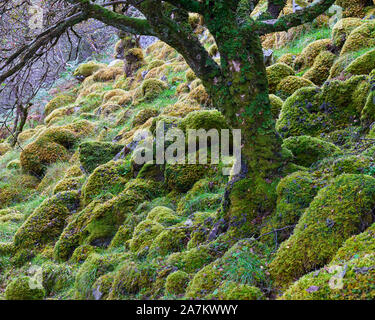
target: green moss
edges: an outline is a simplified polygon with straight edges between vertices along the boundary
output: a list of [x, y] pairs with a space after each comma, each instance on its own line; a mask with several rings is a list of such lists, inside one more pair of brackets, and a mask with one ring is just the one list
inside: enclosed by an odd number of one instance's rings
[[32, 278], [25, 276], [21, 276], [11, 281], [8, 285], [5, 290], [5, 298], [8, 300], [41, 300], [45, 297], [45, 293], [44, 289], [36, 288], [31, 288], [30, 284], [33, 285]]
[[67, 94], [60, 94], [48, 102], [47, 106], [46, 104], [44, 111], [46, 117], [47, 116], [53, 111], [57, 109], [65, 106], [69, 104], [74, 102], [76, 98], [75, 96]]
[[177, 271], [168, 275], [166, 279], [165, 288], [166, 293], [172, 295], [179, 295], [184, 294], [185, 291], [189, 281], [189, 275], [185, 272], [181, 271]]
[[263, 245], [250, 239], [245, 239], [238, 242], [227, 251], [222, 258], [216, 260], [196, 273], [189, 285], [186, 292], [186, 297], [191, 298], [204, 298], [213, 294], [216, 289], [222, 285], [224, 280], [234, 281], [252, 286], [258, 286], [264, 288], [269, 286], [268, 277], [266, 273], [267, 257], [267, 248]]
[[359, 26], [363, 24], [363, 20], [358, 18], [343, 18], [345, 19], [340, 19], [334, 26], [332, 29], [332, 36], [333, 44], [341, 49], [344, 44], [347, 38], [351, 32], [352, 31]]
[[329, 156], [340, 154], [341, 152], [340, 148], [339, 148], [333, 144], [317, 138], [308, 136], [299, 136], [295, 137], [289, 137], [283, 141], [283, 146], [290, 150], [294, 154], [294, 160], [292, 161], [299, 165], [307, 167], [311, 166], [313, 163]]
[[261, 290], [257, 287], [239, 283], [232, 281], [224, 281], [223, 283], [210, 298], [215, 298], [221, 300], [265, 300], [265, 297]]
[[282, 108], [283, 100], [277, 96], [273, 94], [271, 94], [270, 93], [269, 98], [271, 105], [271, 110], [273, 118], [276, 119], [278, 118], [281, 108]]
[[96, 197], [107, 192], [109, 192], [115, 195], [121, 192], [131, 177], [129, 162], [123, 160], [113, 161], [113, 160], [108, 162], [97, 167], [93, 172], [88, 178], [82, 190], [83, 198], [84, 202], [86, 205], [92, 201]]
[[359, 175], [343, 174], [333, 180], [332, 184], [320, 190], [299, 221], [292, 236], [281, 245], [274, 259], [270, 265], [270, 272], [279, 286], [285, 286], [308, 272], [323, 266], [330, 261], [346, 239], [365, 230], [373, 221], [372, 210], [374, 203], [375, 178], [365, 175]]
[[56, 294], [69, 287], [74, 283], [74, 273], [73, 268], [68, 265], [64, 264], [58, 264], [50, 262], [46, 262], [41, 266], [42, 270], [42, 284], [45, 290], [47, 295], [51, 295]]
[[336, 57], [334, 54], [329, 51], [321, 51], [317, 57], [316, 58], [313, 65], [302, 77], [311, 81], [315, 84], [319, 86], [323, 84], [328, 78], [330, 74], [330, 70], [333, 64]]
[[144, 80], [141, 87], [143, 99], [146, 101], [149, 101], [153, 100], [159, 96], [162, 92], [168, 88], [167, 84], [163, 81], [158, 79], [153, 78], [149, 78], [151, 79]]
[[14, 237], [14, 242], [16, 250], [24, 249], [28, 249], [36, 250], [44, 247], [45, 245], [53, 243], [57, 240], [64, 228], [67, 224], [67, 220], [71, 214], [79, 209], [80, 204], [78, 191], [70, 191], [59, 193], [50, 198], [45, 200], [28, 218], [17, 231]]
[[277, 87], [280, 82], [285, 78], [289, 76], [295, 75], [294, 71], [292, 68], [285, 64], [281, 63], [277, 63], [267, 67], [267, 75], [269, 90], [269, 92], [273, 94], [276, 93]]
[[134, 230], [133, 236], [130, 242], [130, 250], [135, 253], [139, 254], [144, 255], [151, 245], [156, 237], [165, 229], [160, 223], [150, 220], [146, 219], [136, 226]]
[[82, 245], [75, 249], [69, 261], [73, 263], [81, 263], [85, 261], [91, 254], [95, 252], [95, 247], [94, 247], [90, 245]]
[[53, 194], [56, 194], [60, 192], [66, 191], [79, 190], [81, 187], [83, 183], [83, 177], [74, 177], [70, 178], [65, 178], [61, 180], [61, 181], [57, 183], [53, 190]]
[[228, 129], [228, 125], [223, 115], [219, 111], [215, 110], [203, 110], [201, 111], [196, 111], [190, 112], [187, 116], [183, 118], [179, 124], [179, 128], [185, 131], [189, 129], [197, 129], [195, 130], [203, 129], [207, 130], [214, 129], [220, 130], [221, 129]]
[[333, 42], [329, 39], [321, 39], [310, 43], [303, 49], [301, 53], [295, 60], [294, 67], [299, 70], [302, 69], [312, 66], [316, 58], [320, 53], [322, 51], [326, 51], [328, 48], [332, 43]]
[[21, 168], [21, 164], [20, 160], [16, 159], [14, 160], [13, 160], [9, 162], [8, 163], [6, 167], [9, 170], [13, 170], [13, 169], [17, 170]]
[[106, 67], [106, 65], [101, 63], [98, 63], [94, 61], [89, 61], [89, 62], [81, 64], [77, 67], [73, 73], [74, 76], [76, 77], [80, 77], [85, 78], [92, 75], [93, 74], [100, 69]]
[[[305, 87], [313, 87], [314, 83], [311, 81], [302, 77], [293, 76], [289, 76], [281, 80], [276, 89], [276, 93], [281, 97], [286, 98], [290, 96], [299, 89]], [[272, 99], [271, 101], [271, 106], [272, 104]], [[281, 110], [281, 106], [279, 110], [280, 111]]]
[[[289, 237], [293, 231], [293, 227], [298, 221], [315, 196], [318, 191], [318, 187], [310, 173], [303, 171], [297, 171], [287, 176], [280, 181], [277, 187], [277, 203], [276, 210], [272, 215], [265, 226], [261, 230], [261, 241], [273, 246], [277, 243], [281, 243]], [[273, 230], [279, 230], [275, 233], [272, 233]]]
[[161, 206], [157, 206], [150, 211], [147, 216], [147, 219], [157, 222], [165, 226], [171, 226], [176, 224], [180, 222], [181, 220], [182, 219], [175, 215], [175, 212], [171, 209], [167, 207]]
[[321, 89], [310, 87], [299, 89], [290, 97], [284, 102], [279, 118], [276, 124], [276, 128], [284, 137], [303, 135], [317, 136], [321, 134], [344, 128], [349, 125], [355, 124], [360, 125], [359, 119], [362, 117], [364, 123], [370, 122], [372, 115], [368, 113], [362, 116], [361, 114], [366, 102], [370, 88], [370, 84], [366, 76], [355, 76], [345, 81], [341, 81], [335, 80], [330, 82], [326, 82]]
[[365, 48], [370, 48], [375, 46], [375, 21], [369, 21], [356, 28], [351, 32], [344, 45], [341, 51], [340, 55], [343, 55], [349, 52], [358, 51]]
[[375, 49], [367, 52], [356, 59], [345, 69], [345, 72], [355, 75], [369, 74], [374, 68], [375, 70]]
[[155, 117], [159, 114], [158, 110], [150, 108], [146, 108], [139, 111], [135, 116], [132, 123], [133, 127], [135, 127], [143, 124], [148, 120], [151, 118]]
[[99, 142], [92, 141], [88, 142], [84, 142], [80, 144], [79, 149], [79, 155], [80, 161], [84, 170], [88, 173], [93, 172], [96, 167], [109, 161], [112, 160], [115, 155], [120, 152], [123, 146], [115, 143], [105, 142]]

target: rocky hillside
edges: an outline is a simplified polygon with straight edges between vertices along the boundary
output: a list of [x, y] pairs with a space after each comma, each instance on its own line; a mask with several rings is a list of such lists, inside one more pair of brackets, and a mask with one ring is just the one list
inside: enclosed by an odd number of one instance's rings
[[[334, 14], [321, 16], [312, 23], [262, 38], [264, 48], [274, 50], [267, 69], [270, 98], [278, 132], [283, 138], [283, 150], [289, 163], [269, 201], [276, 201], [276, 209], [270, 216], [254, 217], [247, 238], [239, 240], [233, 232], [226, 232], [220, 210], [228, 180], [222, 170], [224, 164], [177, 165], [137, 164], [134, 149], [155, 143], [148, 137], [134, 144], [135, 133], [140, 129], [148, 129], [155, 134], [157, 122], [164, 121], [166, 128], [179, 128], [185, 133], [190, 129], [222, 129], [226, 127], [225, 119], [213, 106], [201, 82], [179, 54], [166, 44], [157, 41], [143, 50], [129, 36], [119, 40], [114, 49], [114, 59], [109, 65], [93, 60], [79, 65], [72, 76], [78, 80], [60, 90], [54, 89], [55, 96], [44, 107], [44, 119], [35, 126], [30, 122], [18, 138], [19, 142], [13, 149], [10, 145], [11, 135], [0, 143], [0, 299], [355, 299], [375, 299], [375, 112], [375, 2], [363, 0], [338, 0], [336, 4], [343, 8], [343, 16], [334, 24]], [[214, 39], [201, 24], [200, 16], [190, 15], [190, 22], [212, 57], [220, 59]]]

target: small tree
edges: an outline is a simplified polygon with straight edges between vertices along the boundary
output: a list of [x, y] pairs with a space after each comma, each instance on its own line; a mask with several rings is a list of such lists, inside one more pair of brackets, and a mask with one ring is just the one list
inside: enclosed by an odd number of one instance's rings
[[[50, 32], [61, 32], [62, 28], [69, 28], [75, 24], [90, 18], [94, 18], [106, 24], [126, 32], [139, 35], [155, 36], [177, 50], [200, 79], [212, 99], [214, 106], [223, 113], [230, 127], [242, 130], [242, 159], [241, 172], [229, 183], [221, 214], [226, 226], [232, 227], [237, 237], [250, 236], [255, 230], [253, 226], [257, 220], [269, 214], [275, 207], [274, 191], [283, 165], [281, 146], [281, 140], [276, 131], [268, 95], [268, 83], [260, 37], [266, 34], [283, 31], [311, 21], [323, 13], [333, 4], [336, 0], [318, 0], [303, 9], [290, 14], [281, 15], [282, 10], [287, 6], [287, 0], [268, 0], [267, 10], [256, 18], [250, 16], [260, 0], [137, 0], [100, 2], [96, 4], [89, 0], [65, 0], [74, 6], [74, 13], [67, 17], [59, 27], [53, 28]], [[220, 55], [220, 63], [216, 63], [210, 56], [193, 31], [189, 23], [189, 13], [201, 14], [206, 27], [215, 39]], [[135, 18], [110, 10], [115, 5], [133, 6], [141, 12], [145, 18]], [[53, 41], [44, 37], [36, 40], [30, 49], [35, 51], [36, 42]], [[7, 70], [8, 75], [18, 68], [16, 64]], [[0, 73], [0, 83], [5, 79]]]

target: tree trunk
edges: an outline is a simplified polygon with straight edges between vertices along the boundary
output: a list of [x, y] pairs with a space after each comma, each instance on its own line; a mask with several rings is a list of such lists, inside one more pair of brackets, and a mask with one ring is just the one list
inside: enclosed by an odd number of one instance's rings
[[241, 129], [242, 149], [242, 162], [240, 174], [232, 178], [228, 185], [222, 209], [220, 218], [224, 218], [225, 226], [230, 228], [228, 235], [234, 240], [255, 235], [259, 232], [259, 227], [263, 220], [273, 212], [276, 202], [276, 189], [283, 163], [281, 148], [282, 142], [275, 129], [275, 121], [272, 117], [268, 91], [268, 81], [263, 59], [263, 53], [259, 37], [255, 35], [244, 38], [222, 35], [217, 38], [217, 42], [221, 56], [221, 65], [223, 69], [223, 78], [214, 85], [206, 84], [206, 88], [212, 97], [214, 106], [220, 110], [224, 115], [232, 129]]

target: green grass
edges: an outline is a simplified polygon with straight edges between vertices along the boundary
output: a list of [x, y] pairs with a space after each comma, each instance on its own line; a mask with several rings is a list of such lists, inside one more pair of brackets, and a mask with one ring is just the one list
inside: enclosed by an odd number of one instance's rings
[[292, 41], [282, 48], [274, 50], [274, 55], [276, 59], [280, 58], [283, 55], [287, 53], [297, 54], [301, 53], [304, 48], [309, 44], [317, 40], [331, 38], [331, 29], [327, 27], [324, 27], [319, 29], [315, 28], [307, 31]]

